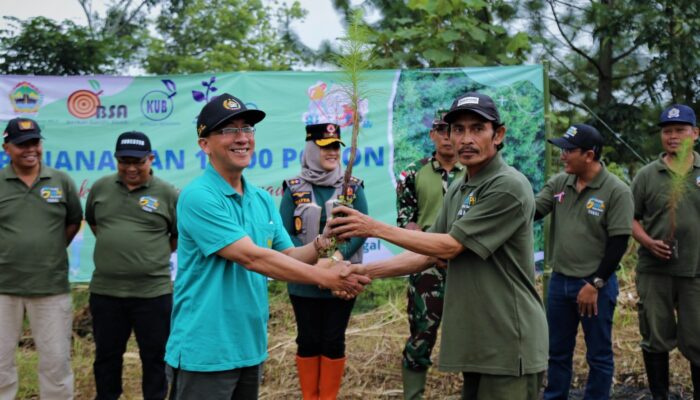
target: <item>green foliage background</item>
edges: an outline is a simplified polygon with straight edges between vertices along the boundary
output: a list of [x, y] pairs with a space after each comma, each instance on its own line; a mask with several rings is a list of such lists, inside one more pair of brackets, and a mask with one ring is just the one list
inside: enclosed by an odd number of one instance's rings
[[[428, 134], [436, 109], [449, 109], [454, 98], [466, 92], [477, 91], [491, 96], [497, 104], [501, 117], [507, 128], [505, 146], [501, 151], [506, 162], [515, 167], [529, 179], [536, 194], [544, 184], [545, 156], [544, 94], [529, 81], [519, 81], [512, 84], [495, 87], [485, 86], [471, 79], [464, 69], [456, 69], [402, 71], [397, 86], [393, 110], [394, 164], [394, 174], [398, 175], [407, 165], [424, 157], [433, 151], [433, 144], [430, 140]], [[538, 223], [535, 228], [536, 252], [543, 249], [543, 235], [542, 224]]]

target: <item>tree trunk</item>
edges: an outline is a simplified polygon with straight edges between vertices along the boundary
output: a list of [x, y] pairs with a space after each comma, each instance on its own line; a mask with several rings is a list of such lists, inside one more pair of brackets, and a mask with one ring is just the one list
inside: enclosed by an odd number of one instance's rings
[[[597, 97], [597, 107], [600, 112], [604, 113], [612, 103], [613, 99], [613, 39], [612, 35], [602, 33], [598, 39], [599, 44], [598, 61], [600, 70], [599, 75]], [[605, 5], [608, 9], [614, 6], [614, 0], [601, 0], [601, 4]]]

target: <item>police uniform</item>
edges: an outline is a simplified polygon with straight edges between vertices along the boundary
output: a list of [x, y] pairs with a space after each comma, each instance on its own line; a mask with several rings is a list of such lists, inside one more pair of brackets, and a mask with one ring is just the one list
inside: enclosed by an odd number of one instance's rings
[[[296, 361], [303, 398], [330, 398], [328, 393], [335, 391], [334, 397], [339, 389], [345, 361], [345, 332], [355, 300], [345, 300], [334, 297], [329, 290], [310, 285], [288, 283], [288, 291], [295, 315], [297, 326], [297, 352]], [[284, 192], [280, 207], [280, 213], [285, 227], [296, 246], [302, 246], [311, 242], [323, 231], [334, 202], [341, 196], [359, 212], [367, 214], [368, 210], [362, 181], [355, 177], [351, 177], [346, 193], [342, 193], [342, 186], [320, 186], [304, 180], [303, 173], [299, 176], [283, 181]], [[337, 124], [323, 123], [306, 126], [306, 139], [307, 145], [322, 147], [334, 144], [344, 144], [340, 139], [341, 129]], [[353, 238], [339, 245], [339, 249], [344, 259], [354, 263], [362, 263], [364, 238]]]
[[[40, 394], [42, 398], [69, 399], [73, 398], [73, 373], [71, 369], [70, 354], [72, 331], [72, 308], [68, 276], [69, 268], [66, 246], [71, 238], [66, 237], [66, 226], [80, 224], [82, 220], [82, 210], [76, 186], [67, 174], [41, 164], [37, 179], [28, 187], [18, 176], [11, 163], [0, 171], [0, 274], [0, 399], [11, 399], [15, 397], [18, 387], [15, 353], [22, 329], [25, 309], [40, 358], [38, 369]], [[4, 134], [4, 142], [18, 145], [32, 139], [41, 139], [39, 126], [31, 119], [17, 118], [9, 122]]]
[[[142, 385], [144, 398], [154, 399], [165, 398], [167, 391], [164, 360], [165, 346], [170, 330], [170, 317], [172, 309], [172, 287], [170, 271], [171, 240], [177, 237], [176, 212], [177, 191], [173, 186], [153, 175], [139, 187], [130, 190], [117, 173], [100, 179], [92, 185], [86, 204], [86, 220], [95, 231], [96, 241], [94, 255], [95, 270], [90, 285], [90, 304], [96, 348], [94, 368], [97, 396], [101, 398], [118, 398], [121, 392], [122, 357], [132, 330], [136, 334], [143, 371]], [[115, 156], [143, 158], [151, 154], [150, 142], [145, 134], [138, 132], [126, 132], [118, 138]]]

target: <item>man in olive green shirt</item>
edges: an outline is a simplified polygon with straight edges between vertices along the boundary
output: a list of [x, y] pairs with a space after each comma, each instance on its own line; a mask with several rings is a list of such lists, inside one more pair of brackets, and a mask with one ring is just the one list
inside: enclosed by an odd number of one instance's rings
[[[689, 106], [674, 104], [665, 109], [660, 116], [661, 140], [664, 151], [657, 160], [640, 169], [633, 180], [632, 189], [635, 206], [633, 228], [633, 236], [640, 244], [637, 271], [638, 308], [642, 350], [650, 389], [654, 399], [667, 399], [669, 394], [669, 351], [676, 347], [690, 361], [695, 400], [700, 398], [700, 254], [697, 247], [700, 240], [700, 155], [692, 150], [699, 133], [694, 112]], [[669, 187], [673, 174], [685, 174], [685, 188], [675, 209], [675, 217], [673, 223], [669, 201]]]
[[34, 121], [25, 117], [10, 120], [3, 134], [4, 139], [3, 148], [11, 161], [0, 173], [0, 294], [0, 400], [14, 399], [18, 388], [18, 383], [15, 353], [22, 330], [25, 309], [39, 356], [39, 391], [41, 399], [73, 399], [73, 375], [70, 362], [70, 353], [72, 333], [72, 310], [68, 274], [68, 259], [66, 249], [78, 231], [82, 220], [82, 209], [75, 185], [68, 175], [41, 164], [43, 148], [40, 126]]
[[612, 324], [618, 289], [615, 271], [626, 249], [632, 228], [633, 204], [631, 192], [628, 186], [615, 176], [609, 173], [600, 161], [604, 140], [596, 128], [585, 124], [575, 124], [570, 127], [563, 136], [549, 141], [560, 149], [565, 171], [551, 178], [536, 198], [536, 220], [549, 214], [551, 218], [549, 246], [553, 271], [549, 284], [547, 300], [547, 312], [550, 340], [547, 385], [544, 395], [545, 400], [567, 400], [572, 377], [572, 359], [579, 323], [583, 327], [589, 373], [584, 396], [587, 400], [608, 399], [612, 383], [614, 367], [612, 343]]
[[165, 346], [170, 330], [170, 316], [172, 308], [172, 290], [169, 259], [176, 246], [177, 236], [175, 212], [177, 193], [174, 187], [153, 175], [151, 167], [154, 158], [149, 138], [141, 132], [125, 132], [117, 140], [115, 156], [118, 164], [118, 172], [100, 179], [92, 185], [86, 204], [86, 219], [96, 237], [94, 257], [95, 269], [90, 286], [90, 308], [93, 318], [93, 329], [96, 348], [94, 365], [97, 399], [118, 399], [122, 392], [122, 359], [130, 335], [133, 329], [138, 343], [143, 372], [142, 391], [145, 399], [164, 399], [167, 393], [164, 358]]
[[332, 232], [342, 238], [357, 236], [381, 238], [410, 250], [388, 260], [367, 264], [365, 268], [370, 277], [396, 276], [416, 272], [429, 267], [439, 258], [448, 260], [439, 367], [445, 371], [462, 372], [464, 379], [462, 399], [497, 400], [534, 400], [538, 398], [542, 375], [547, 365], [548, 338], [544, 308], [535, 287], [533, 222], [535, 203], [531, 186], [524, 176], [504, 162], [498, 151], [502, 146], [506, 129], [491, 97], [472, 92], [458, 97], [444, 118], [450, 125], [450, 135], [461, 164], [467, 167], [467, 175], [462, 183], [455, 182], [447, 193], [437, 219], [428, 232], [407, 230], [381, 223], [347, 208], [339, 207], [336, 212], [347, 213], [348, 217], [337, 217], [331, 220]]

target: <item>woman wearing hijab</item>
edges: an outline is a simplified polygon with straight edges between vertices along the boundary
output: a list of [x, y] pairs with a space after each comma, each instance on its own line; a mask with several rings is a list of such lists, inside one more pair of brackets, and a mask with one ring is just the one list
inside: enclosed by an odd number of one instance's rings
[[[341, 384], [345, 361], [345, 332], [355, 300], [345, 300], [334, 297], [329, 290], [315, 286], [289, 283], [288, 290], [297, 323], [297, 348], [296, 362], [303, 399], [335, 400]], [[301, 174], [284, 182], [284, 191], [280, 211], [284, 225], [297, 247], [319, 239], [334, 201], [342, 190], [343, 173], [340, 163], [341, 156], [340, 145], [345, 145], [340, 139], [340, 127], [335, 124], [325, 123], [306, 126], [306, 145], [303, 153]], [[357, 263], [362, 261], [364, 238], [354, 238], [339, 245], [335, 257]], [[361, 180], [353, 177], [345, 197], [350, 199], [354, 208], [363, 213], [367, 214], [367, 204]]]

